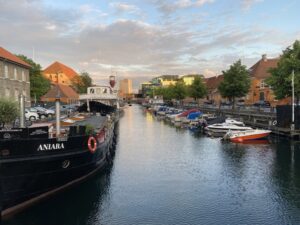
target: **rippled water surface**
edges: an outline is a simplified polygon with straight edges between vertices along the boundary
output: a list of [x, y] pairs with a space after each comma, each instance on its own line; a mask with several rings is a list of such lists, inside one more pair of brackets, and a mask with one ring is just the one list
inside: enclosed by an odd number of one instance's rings
[[300, 224], [300, 144], [277, 138], [273, 138], [270, 143], [235, 144], [222, 142], [218, 139], [212, 139], [202, 136], [196, 136], [188, 131], [176, 129], [154, 118], [149, 113], [144, 113], [139, 106], [133, 106], [126, 109], [124, 117], [120, 121], [118, 142], [113, 167], [80, 185], [39, 204], [8, 220], [3, 224], [58, 225], [86, 225], [143, 224], [147, 225], [162, 224], [265, 224]]

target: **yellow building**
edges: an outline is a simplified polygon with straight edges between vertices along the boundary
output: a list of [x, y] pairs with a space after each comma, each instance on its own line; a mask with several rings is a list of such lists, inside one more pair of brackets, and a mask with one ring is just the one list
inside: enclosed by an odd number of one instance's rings
[[181, 79], [184, 83], [184, 84], [188, 86], [193, 84], [195, 78], [198, 77], [202, 77], [200, 78], [204, 79], [203, 75], [193, 74], [189, 75], [185, 75], [181, 77]]
[[133, 94], [132, 89], [132, 80], [128, 79], [124, 79], [120, 81], [120, 82], [119, 96], [122, 98], [131, 98], [132, 94]]
[[71, 68], [59, 62], [55, 62], [49, 66], [43, 71], [43, 75], [49, 80], [52, 82], [50, 83], [61, 84], [71, 86], [73, 81], [75, 81], [78, 76], [79, 78], [79, 75]]
[[159, 86], [166, 87], [171, 85], [175, 85], [178, 81], [179, 77], [178, 75], [163, 75], [152, 79], [151, 83], [154, 85]]

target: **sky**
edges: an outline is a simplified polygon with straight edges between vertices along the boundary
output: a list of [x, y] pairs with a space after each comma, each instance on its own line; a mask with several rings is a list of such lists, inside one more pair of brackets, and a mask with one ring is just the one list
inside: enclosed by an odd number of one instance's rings
[[108, 82], [108, 75], [117, 75], [117, 79], [129, 78], [133, 80], [134, 89], [138, 89], [140, 83], [163, 74], [203, 74], [207, 77], [219, 75], [233, 63], [239, 59], [249, 68], [265, 54], [270, 58], [278, 57], [284, 49], [292, 44], [296, 39], [300, 39], [299, 13], [300, 1], [296, 0], [132, 0], [125, 1], [88, 0], [0, 0], [0, 46], [16, 54], [23, 54], [33, 59], [44, 68], [56, 61], [62, 62], [77, 71], [90, 73], [96, 84], [103, 84]]

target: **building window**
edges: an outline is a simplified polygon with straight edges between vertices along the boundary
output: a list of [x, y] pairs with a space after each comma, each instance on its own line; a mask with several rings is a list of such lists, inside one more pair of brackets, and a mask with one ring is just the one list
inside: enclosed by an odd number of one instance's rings
[[5, 97], [9, 98], [10, 96], [10, 90], [11, 89], [7, 88], [5, 90]]
[[14, 68], [14, 79], [17, 80], [17, 70], [18, 69]]
[[26, 96], [26, 90], [23, 90], [22, 93], [25, 98]]
[[24, 81], [26, 81], [25, 73], [23, 69], [22, 72], [22, 81], [26, 82]]
[[263, 89], [268, 85], [264, 82], [264, 81], [263, 79], [260, 84], [260, 88]]
[[4, 77], [7, 78], [8, 78], [8, 66], [6, 64], [4, 67]]

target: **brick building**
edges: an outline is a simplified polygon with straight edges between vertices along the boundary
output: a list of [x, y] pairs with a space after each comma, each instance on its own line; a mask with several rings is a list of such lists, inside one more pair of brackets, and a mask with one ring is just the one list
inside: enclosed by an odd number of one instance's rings
[[52, 85], [50, 90], [43, 96], [41, 97], [41, 101], [46, 102], [53, 102], [56, 100], [58, 92], [59, 92], [60, 100], [62, 102], [69, 104], [77, 103], [79, 98], [79, 96], [75, 91], [74, 89], [69, 86], [60, 84], [56, 85]]
[[207, 88], [207, 95], [206, 99], [207, 101], [212, 103], [213, 104], [218, 105], [224, 100], [221, 96], [220, 91], [219, 93], [218, 87], [222, 81], [223, 81], [224, 77], [223, 75], [218, 75], [220, 76], [215, 76], [207, 78], [204, 79], [204, 82]]
[[266, 54], [265, 56], [265, 53], [260, 60], [256, 63], [249, 69], [251, 80], [251, 84], [249, 92], [245, 98], [245, 104], [250, 105], [251, 105], [259, 101], [268, 101], [270, 102], [272, 106], [280, 105], [289, 103], [289, 98], [288, 98], [281, 100], [276, 100], [272, 90], [270, 86], [267, 85], [266, 80], [267, 78], [271, 76], [270, 69], [273, 68], [277, 67], [278, 62], [279, 58], [268, 59]]
[[31, 66], [13, 54], [1, 47], [0, 48], [0, 96], [10, 98], [18, 101], [19, 94], [23, 94], [25, 96], [26, 106], [30, 106], [30, 82], [29, 71]]
[[43, 69], [43, 74], [47, 79], [51, 81], [51, 83], [55, 84], [59, 83], [60, 84], [71, 86], [73, 81], [79, 76], [73, 69], [59, 62], [54, 62], [44, 70]]

